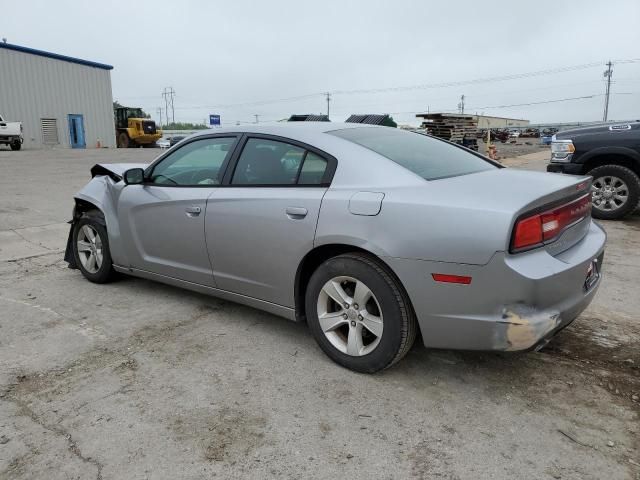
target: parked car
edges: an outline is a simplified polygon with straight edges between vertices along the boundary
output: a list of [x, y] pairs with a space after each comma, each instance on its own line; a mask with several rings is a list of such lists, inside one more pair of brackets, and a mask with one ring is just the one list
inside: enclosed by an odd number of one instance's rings
[[156, 145], [161, 148], [164, 149], [170, 148], [171, 144], [169, 139], [167, 138], [162, 138], [156, 142]]
[[491, 129], [491, 137], [492, 141], [497, 140], [501, 142], [501, 143], [505, 143], [509, 140], [510, 135], [509, 131], [502, 129]]
[[171, 147], [178, 143], [186, 138], [186, 136], [174, 136], [169, 138], [170, 145]]
[[0, 115], [0, 145], [8, 145], [14, 151], [20, 150], [23, 142], [23, 127], [21, 122], [8, 122]]
[[534, 128], [528, 128], [520, 133], [520, 137], [523, 138], [536, 138], [540, 137], [540, 132], [538, 129]]
[[590, 217], [590, 178], [508, 169], [468, 149], [426, 135], [385, 127], [354, 124], [296, 122], [274, 125], [253, 125], [195, 133], [149, 165], [103, 164], [92, 167], [92, 179], [76, 196], [65, 259], [91, 282], [104, 283], [121, 273], [150, 279], [249, 305], [292, 320], [306, 321], [321, 349], [337, 363], [359, 372], [374, 372], [393, 365], [409, 351], [419, 330], [426, 347], [459, 349], [516, 351], [542, 347], [557, 332], [573, 321], [593, 299], [599, 283], [606, 234]]
[[519, 138], [521, 132], [518, 130], [510, 130], [509, 133], [509, 137], [514, 138]]
[[547, 171], [579, 175], [589, 175], [593, 177], [592, 191], [593, 199], [593, 216], [602, 219], [620, 219], [636, 210], [640, 201], [640, 121], [619, 124], [604, 124], [563, 131], [554, 135], [551, 144], [551, 159], [547, 167]]

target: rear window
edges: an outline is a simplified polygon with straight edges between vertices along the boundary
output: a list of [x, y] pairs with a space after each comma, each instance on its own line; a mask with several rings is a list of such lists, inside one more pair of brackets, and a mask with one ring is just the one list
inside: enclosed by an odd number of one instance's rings
[[371, 150], [397, 163], [405, 168], [427, 180], [432, 180], [474, 173], [498, 168], [481, 157], [471, 153], [463, 148], [458, 147], [422, 134], [390, 128], [361, 127], [330, 131], [328, 133], [353, 142]]

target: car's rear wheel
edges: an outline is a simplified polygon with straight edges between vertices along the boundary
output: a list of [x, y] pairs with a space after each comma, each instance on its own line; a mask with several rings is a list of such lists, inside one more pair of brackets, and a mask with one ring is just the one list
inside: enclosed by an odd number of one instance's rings
[[640, 180], [636, 174], [631, 170], [621, 165], [604, 165], [596, 168], [588, 172], [593, 178], [591, 191], [593, 208], [592, 213], [595, 218], [611, 220], [621, 218], [635, 210], [640, 200]]
[[113, 269], [108, 240], [107, 232], [102, 222], [101, 214], [95, 211], [91, 211], [84, 214], [74, 225], [73, 239], [74, 253], [77, 266], [85, 278], [94, 283], [105, 283], [111, 280], [115, 273]]
[[341, 365], [358, 372], [371, 373], [387, 368], [405, 356], [415, 340], [417, 326], [414, 314], [404, 291], [399, 283], [383, 264], [371, 256], [358, 253], [350, 253], [331, 258], [319, 266], [310, 279], [305, 296], [306, 314], [310, 328], [319, 345], [328, 356]]

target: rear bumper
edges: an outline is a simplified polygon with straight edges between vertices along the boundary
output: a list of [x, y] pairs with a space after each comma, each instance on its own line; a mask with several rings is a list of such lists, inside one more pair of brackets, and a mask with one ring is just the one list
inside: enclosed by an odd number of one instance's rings
[[19, 135], [2, 135], [4, 136], [0, 136], [0, 143], [5, 144], [9, 144], [13, 143], [17, 141], [22, 144], [23, 142], [23, 137]]
[[583, 175], [584, 164], [566, 163], [549, 163], [547, 166], [547, 172], [557, 173], [561, 173], [577, 175]]
[[[591, 222], [587, 234], [580, 242], [561, 254], [553, 256], [543, 249], [513, 255], [497, 252], [488, 264], [483, 266], [386, 258], [406, 288], [417, 316], [425, 346], [450, 349], [514, 351], [528, 350], [544, 344], [557, 332], [572, 322], [591, 303], [602, 280], [601, 270], [606, 234], [599, 226]], [[431, 273], [442, 273], [473, 276], [470, 285], [438, 283], [431, 278]], [[599, 259], [600, 271], [598, 280], [587, 290], [585, 284], [588, 268], [595, 259]]]

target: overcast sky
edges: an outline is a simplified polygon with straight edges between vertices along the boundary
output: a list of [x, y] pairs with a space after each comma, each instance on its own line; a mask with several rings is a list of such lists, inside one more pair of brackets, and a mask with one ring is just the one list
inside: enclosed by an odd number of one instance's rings
[[[433, 2], [416, 0], [306, 1], [299, 0], [223, 1], [46, 1], [4, 1], [0, 18], [0, 35], [12, 43], [114, 65], [112, 74], [113, 98], [128, 106], [140, 106], [157, 118], [156, 108], [164, 105], [161, 94], [165, 86], [175, 88], [175, 121], [203, 122], [209, 113], [222, 114], [223, 124], [255, 120], [254, 113], [263, 121], [277, 120], [295, 113], [327, 113], [324, 92], [332, 92], [331, 119], [339, 122], [352, 113], [390, 113], [401, 123], [417, 124], [416, 111], [455, 111], [462, 93], [466, 98], [465, 112], [524, 118], [536, 123], [602, 120], [605, 61], [615, 61], [609, 119], [640, 119], [640, 0], [617, 0], [476, 2], [472, 1]], [[433, 85], [589, 65], [595, 65], [554, 73], [507, 80], [439, 87]], [[349, 91], [416, 86], [422, 87], [355, 94]], [[525, 106], [504, 106], [590, 96], [590, 98]], [[261, 104], [257, 103], [282, 99], [291, 100]]]

